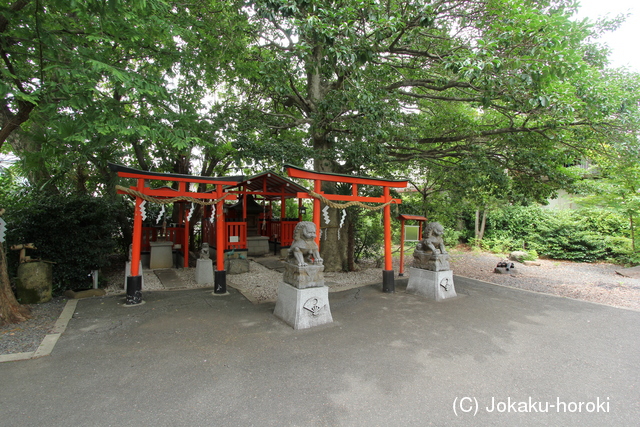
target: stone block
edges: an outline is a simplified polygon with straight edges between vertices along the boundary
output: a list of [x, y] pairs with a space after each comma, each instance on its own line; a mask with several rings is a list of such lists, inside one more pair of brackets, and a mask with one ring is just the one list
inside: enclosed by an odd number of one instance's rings
[[409, 279], [406, 292], [425, 297], [432, 300], [439, 301], [457, 296], [454, 286], [452, 270], [442, 271], [432, 271], [410, 267], [409, 270]]
[[414, 258], [413, 267], [433, 271], [445, 271], [450, 270], [450, 266], [449, 261], [450, 258], [448, 254], [438, 254], [434, 258], [432, 252], [414, 251]]
[[290, 263], [286, 262], [284, 263], [285, 269], [283, 275], [284, 282], [296, 288], [301, 289], [324, 286], [324, 265], [308, 265], [304, 267], [300, 267]]
[[21, 263], [18, 268], [16, 286], [16, 294], [18, 301], [22, 304], [36, 304], [48, 302], [52, 297], [52, 278], [53, 268], [51, 263], [39, 261], [40, 262], [33, 262]]
[[174, 267], [172, 247], [173, 247], [173, 243], [170, 241], [158, 241], [154, 242], [150, 242], [151, 249], [150, 262], [150, 269], [155, 269], [172, 268]]
[[268, 237], [264, 236], [247, 236], [247, 256], [262, 256], [266, 255], [270, 253]]
[[213, 263], [211, 259], [198, 259], [196, 266], [195, 277], [196, 283], [200, 285], [205, 284], [213, 284], [214, 280]]
[[280, 283], [278, 290], [278, 295], [274, 312], [274, 315], [284, 321], [295, 329], [305, 329], [333, 322], [328, 297], [328, 287], [324, 286], [303, 289], [299, 289], [285, 283]]
[[238, 258], [236, 259], [229, 259], [225, 260], [225, 269], [228, 274], [239, 274], [246, 273], [250, 272], [250, 261], [247, 259], [242, 259]]

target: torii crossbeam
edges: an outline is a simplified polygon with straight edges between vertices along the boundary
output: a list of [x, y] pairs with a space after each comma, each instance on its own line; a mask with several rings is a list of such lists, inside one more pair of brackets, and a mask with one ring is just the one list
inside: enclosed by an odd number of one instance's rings
[[[313, 193], [298, 193], [299, 198], [314, 198], [313, 219], [317, 230], [320, 230], [320, 212], [321, 198], [332, 201], [378, 203], [384, 204], [384, 232], [385, 264], [383, 272], [383, 292], [395, 293], [394, 273], [392, 264], [391, 247], [391, 213], [390, 204], [400, 204], [402, 200], [392, 198], [390, 194], [390, 188], [407, 188], [408, 180], [392, 180], [312, 171], [289, 165], [285, 165], [289, 177], [311, 180], [315, 183]], [[326, 194], [322, 192], [322, 182], [351, 183], [352, 195], [346, 195]], [[358, 185], [378, 186], [383, 188], [383, 196], [377, 197], [358, 196]], [[316, 238], [316, 244], [320, 244], [319, 232]]]

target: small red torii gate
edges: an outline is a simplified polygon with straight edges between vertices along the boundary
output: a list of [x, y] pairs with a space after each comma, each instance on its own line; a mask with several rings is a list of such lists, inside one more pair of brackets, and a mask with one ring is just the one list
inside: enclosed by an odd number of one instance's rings
[[[236, 200], [236, 195], [224, 192], [224, 186], [234, 185], [243, 180], [245, 176], [229, 177], [204, 177], [143, 171], [115, 164], [109, 163], [110, 170], [117, 172], [119, 177], [136, 179], [136, 185], [127, 189], [123, 187], [118, 188], [118, 194], [127, 194], [135, 196], [135, 204], [131, 264], [131, 275], [127, 277], [127, 288], [126, 305], [133, 305], [142, 303], [142, 277], [139, 268], [142, 239], [142, 213], [140, 207], [145, 198], [195, 200], [215, 200], [216, 211], [217, 247], [222, 248], [224, 244], [224, 231], [225, 223], [223, 209], [225, 200]], [[226, 272], [224, 268], [224, 250], [216, 250], [216, 269], [214, 279], [214, 292], [218, 294], [226, 294]], [[151, 188], [145, 185], [146, 180], [154, 180], [178, 182], [178, 190], [163, 188]], [[188, 192], [187, 183], [215, 184], [215, 190], [206, 193]], [[185, 267], [188, 267], [188, 241], [189, 225], [185, 215], [185, 222], [184, 257]]]
[[[384, 203], [384, 232], [385, 264], [383, 272], [383, 292], [395, 293], [394, 273], [392, 264], [391, 245], [391, 214], [390, 203], [400, 204], [402, 200], [392, 198], [390, 194], [390, 188], [407, 188], [408, 180], [395, 180], [363, 177], [322, 172], [311, 171], [290, 165], [285, 165], [289, 177], [311, 180], [314, 184], [313, 192], [303, 193], [298, 193], [298, 198], [314, 198], [313, 221], [318, 231], [316, 238], [316, 242], [320, 248], [320, 214], [321, 198], [332, 201]], [[347, 183], [352, 185], [352, 195], [346, 195], [326, 194], [322, 192], [322, 181], [327, 182]], [[358, 196], [358, 185], [378, 186], [383, 187], [383, 195], [379, 197]]]

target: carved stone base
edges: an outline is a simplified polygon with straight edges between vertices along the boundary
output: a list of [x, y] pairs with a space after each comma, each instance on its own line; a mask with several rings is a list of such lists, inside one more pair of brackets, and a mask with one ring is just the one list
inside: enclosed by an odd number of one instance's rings
[[205, 284], [214, 284], [214, 274], [213, 267], [211, 259], [198, 259], [196, 266], [195, 277], [196, 283], [200, 285]]
[[414, 253], [414, 258], [413, 267], [433, 271], [445, 271], [450, 270], [449, 260], [450, 258], [448, 254], [439, 254], [434, 258], [432, 252], [425, 252], [416, 250]]
[[286, 262], [288, 263], [284, 263], [285, 267], [283, 278], [284, 282], [296, 288], [301, 289], [324, 286], [324, 265], [308, 265], [304, 267], [297, 267], [299, 266]]
[[439, 301], [457, 296], [454, 286], [452, 270], [442, 271], [432, 271], [410, 267], [409, 270], [409, 281], [405, 292], [425, 297], [432, 300]]
[[305, 329], [333, 322], [332, 316], [330, 310], [328, 295], [328, 287], [324, 286], [304, 289], [299, 289], [290, 285], [285, 283], [280, 283], [278, 290], [278, 295], [274, 315], [284, 321], [295, 329]]

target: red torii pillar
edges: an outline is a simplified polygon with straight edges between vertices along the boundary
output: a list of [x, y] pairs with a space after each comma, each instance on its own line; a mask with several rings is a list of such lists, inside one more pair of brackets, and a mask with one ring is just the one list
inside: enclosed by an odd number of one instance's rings
[[[314, 192], [323, 196], [328, 200], [346, 202], [353, 201], [375, 203], [389, 203], [383, 208], [384, 216], [384, 228], [385, 266], [383, 272], [383, 292], [395, 293], [394, 273], [392, 264], [391, 245], [391, 214], [390, 203], [400, 204], [402, 200], [390, 198], [390, 188], [406, 188], [409, 182], [405, 180], [392, 180], [345, 175], [311, 171], [285, 164], [289, 177], [314, 180]], [[352, 185], [352, 195], [346, 195], [324, 194], [321, 190], [322, 181], [348, 183]], [[383, 197], [372, 197], [358, 196], [358, 185], [383, 186]], [[313, 221], [317, 228], [316, 242], [320, 248], [320, 200], [314, 197]], [[298, 193], [298, 198], [311, 198], [312, 196], [307, 193]]]

